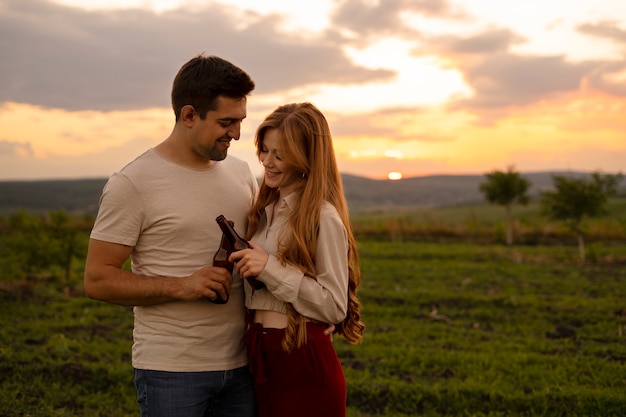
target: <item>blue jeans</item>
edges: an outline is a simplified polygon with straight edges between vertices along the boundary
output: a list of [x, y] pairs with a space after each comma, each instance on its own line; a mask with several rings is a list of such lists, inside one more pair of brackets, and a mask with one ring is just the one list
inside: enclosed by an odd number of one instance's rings
[[252, 379], [247, 366], [227, 371], [195, 372], [170, 372], [135, 369], [134, 383], [137, 389], [137, 400], [140, 406], [141, 417], [255, 417], [256, 409]]

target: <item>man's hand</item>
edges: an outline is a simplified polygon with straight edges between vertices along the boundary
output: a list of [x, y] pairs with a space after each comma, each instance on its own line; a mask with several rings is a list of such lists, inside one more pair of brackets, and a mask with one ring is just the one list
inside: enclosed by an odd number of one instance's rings
[[195, 300], [203, 298], [216, 299], [218, 295], [226, 299], [231, 290], [232, 276], [226, 269], [210, 266], [203, 267], [189, 277], [143, 276], [124, 270], [122, 266], [131, 253], [133, 248], [128, 246], [90, 239], [84, 274], [84, 287], [87, 295], [91, 298], [126, 306], [145, 306], [180, 300]]
[[224, 268], [209, 266], [205, 266], [184, 280], [182, 291], [178, 296], [184, 300], [193, 300], [201, 298], [207, 298], [214, 300], [219, 296], [222, 300], [226, 300], [231, 292], [232, 280], [232, 275]]

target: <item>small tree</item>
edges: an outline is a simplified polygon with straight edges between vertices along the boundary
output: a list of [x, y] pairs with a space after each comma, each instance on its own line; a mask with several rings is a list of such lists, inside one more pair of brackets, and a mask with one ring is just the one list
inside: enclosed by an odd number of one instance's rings
[[509, 166], [506, 172], [499, 171], [495, 171], [485, 174], [487, 181], [480, 184], [480, 191], [484, 194], [487, 201], [491, 203], [504, 206], [506, 210], [506, 245], [513, 245], [513, 224], [514, 220], [512, 210], [513, 204], [520, 204], [524, 205], [528, 203], [529, 199], [527, 192], [531, 184], [527, 179], [521, 177], [519, 173], [515, 172], [513, 166]]
[[552, 220], [563, 221], [577, 236], [580, 260], [585, 263], [585, 253], [584, 232], [580, 226], [585, 217], [598, 217], [606, 213], [606, 207], [609, 198], [617, 194], [617, 188], [623, 177], [621, 173], [614, 175], [603, 175], [595, 171], [589, 178], [571, 178], [557, 175], [553, 176], [555, 191], [549, 191], [541, 193], [541, 207], [542, 213]]

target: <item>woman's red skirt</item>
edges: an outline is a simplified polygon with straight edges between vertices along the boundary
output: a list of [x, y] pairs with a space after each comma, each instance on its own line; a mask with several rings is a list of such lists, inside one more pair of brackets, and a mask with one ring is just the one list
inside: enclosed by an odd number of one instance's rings
[[344, 373], [330, 337], [323, 334], [326, 324], [307, 323], [307, 343], [299, 348], [295, 348], [290, 352], [285, 352], [281, 345], [285, 333], [284, 329], [263, 328], [259, 323], [254, 323], [250, 327], [246, 336], [246, 342], [250, 357], [250, 367], [254, 377], [258, 413], [258, 417], [346, 417], [346, 385]]

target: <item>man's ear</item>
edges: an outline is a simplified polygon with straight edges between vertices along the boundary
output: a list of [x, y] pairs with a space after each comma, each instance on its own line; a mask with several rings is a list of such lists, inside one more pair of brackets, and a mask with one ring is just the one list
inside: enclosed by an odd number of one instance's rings
[[186, 105], [181, 108], [181, 112], [180, 119], [185, 123], [192, 122], [197, 114], [193, 106], [191, 105]]

